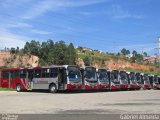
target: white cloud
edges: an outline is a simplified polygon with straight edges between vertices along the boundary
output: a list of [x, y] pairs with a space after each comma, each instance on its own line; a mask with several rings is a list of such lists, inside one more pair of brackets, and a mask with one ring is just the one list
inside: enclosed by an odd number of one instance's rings
[[52, 34], [52, 32], [45, 31], [34, 29], [32, 29], [31, 32], [36, 34], [40, 34], [45, 35]]
[[113, 17], [111, 18], [118, 19], [126, 19], [130, 18], [135, 19], [142, 19], [146, 16], [141, 15], [137, 15], [133, 14], [128, 11], [123, 9], [120, 5], [113, 5], [111, 9], [110, 10], [109, 9], [107, 13]]
[[13, 22], [15, 23], [7, 24], [6, 27], [11, 28], [9, 27], [18, 28], [32, 28], [32, 25], [25, 23], [19, 22], [17, 23]]
[[26, 41], [31, 40], [30, 38], [23, 36], [17, 35], [12, 33], [6, 29], [0, 29], [1, 33], [0, 31], [0, 48], [3, 49], [6, 47], [8, 48], [15, 47], [19, 46], [21, 48], [24, 46]]
[[40, 1], [29, 9], [22, 17], [24, 19], [30, 19], [35, 18], [39, 16], [44, 14], [45, 13], [49, 11], [55, 11], [71, 7], [78, 7], [90, 5], [106, 1], [109, 1], [107, 0], [81, 0], [77, 1], [73, 0], [66, 0], [68, 1], [64, 0], [47, 0], [43, 1]]

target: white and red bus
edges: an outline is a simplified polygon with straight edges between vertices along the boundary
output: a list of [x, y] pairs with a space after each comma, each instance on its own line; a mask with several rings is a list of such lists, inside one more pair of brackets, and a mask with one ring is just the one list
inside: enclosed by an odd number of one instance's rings
[[82, 77], [83, 79], [82, 78], [83, 84], [83, 89], [87, 90], [98, 89], [98, 81], [97, 77], [96, 68], [94, 67], [88, 66], [84, 66], [86, 67], [82, 67], [81, 70]]
[[141, 73], [141, 78], [142, 84], [142, 88], [146, 90], [147, 89], [151, 89], [151, 87], [148, 74]]
[[128, 89], [128, 79], [126, 71], [119, 71], [119, 75], [120, 83], [120, 89], [124, 90], [122, 89]]
[[[1, 83], [0, 81], [1, 85], [0, 86], [3, 88], [11, 88], [15, 89], [16, 87], [16, 83], [17, 83], [21, 82], [19, 71], [22, 69], [19, 68], [4, 68], [6, 69], [1, 69], [0, 73], [1, 71], [1, 80], [0, 78]], [[22, 87], [24, 87], [23, 85]]]
[[137, 86], [137, 89], [139, 89], [143, 88], [143, 85], [141, 77], [141, 73], [137, 72], [135, 74]]
[[150, 83], [152, 89], [159, 89], [160, 85], [159, 87], [158, 76], [156, 75], [149, 75], [149, 79]]
[[134, 72], [127, 72], [128, 76], [128, 89], [132, 90], [135, 89], [140, 89], [138, 83], [137, 85], [136, 73]]
[[65, 65], [61, 66], [57, 66], [41, 67], [30, 68], [22, 69], [18, 68], [4, 69], [1, 71], [2, 76], [1, 81], [1, 86], [3, 87], [7, 87], [15, 89], [19, 92], [19, 91], [26, 90], [34, 90], [36, 89], [51, 90], [49, 91], [53, 93], [58, 91], [56, 90], [80, 90], [82, 87], [82, 79], [81, 75], [80, 70], [77, 66], [71, 65]]
[[108, 70], [108, 72], [110, 83], [110, 90], [119, 90], [120, 88], [120, 84], [119, 75], [119, 71], [117, 70]]
[[97, 69], [98, 85], [98, 89], [110, 89], [109, 77], [106, 69]]

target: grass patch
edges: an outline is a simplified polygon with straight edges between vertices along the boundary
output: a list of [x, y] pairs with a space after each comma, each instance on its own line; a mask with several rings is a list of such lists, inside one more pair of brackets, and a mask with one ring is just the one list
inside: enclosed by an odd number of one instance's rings
[[0, 86], [0, 91], [16, 91], [14, 89], [8, 88], [1, 88]]

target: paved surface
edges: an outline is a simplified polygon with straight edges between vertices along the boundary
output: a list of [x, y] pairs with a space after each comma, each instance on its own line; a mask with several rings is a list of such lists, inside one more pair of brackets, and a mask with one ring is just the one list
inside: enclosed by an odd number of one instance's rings
[[156, 90], [144, 90], [146, 91], [140, 90], [142, 91], [129, 91], [107, 92], [103, 92], [81, 93], [62, 93], [54, 94], [42, 92], [24, 92], [18, 93], [14, 91], [9, 91], [0, 92], [0, 113], [5, 113], [26, 114], [44, 114], [48, 113], [55, 114], [94, 114], [96, 113], [101, 114], [105, 113], [110, 114], [115, 113], [113, 114], [132, 113], [136, 114], [139, 113], [160, 113], [160, 91]]

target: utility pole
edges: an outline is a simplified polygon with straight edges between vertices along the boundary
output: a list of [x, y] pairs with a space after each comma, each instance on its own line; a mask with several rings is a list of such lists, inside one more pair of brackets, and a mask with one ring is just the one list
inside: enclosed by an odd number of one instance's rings
[[160, 69], [160, 37], [158, 37], [158, 41], [156, 42], [157, 44], [157, 48], [154, 49], [157, 49], [157, 62]]

